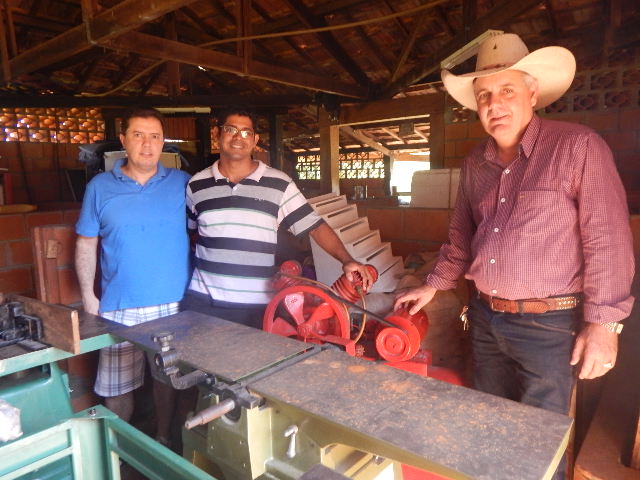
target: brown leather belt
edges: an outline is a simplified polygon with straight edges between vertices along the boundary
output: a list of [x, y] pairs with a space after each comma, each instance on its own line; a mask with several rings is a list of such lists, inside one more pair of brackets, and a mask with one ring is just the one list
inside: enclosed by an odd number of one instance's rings
[[496, 312], [507, 313], [545, 313], [551, 311], [572, 309], [578, 306], [581, 302], [581, 297], [578, 295], [571, 295], [536, 299], [510, 300], [495, 297], [479, 292], [479, 297], [486, 302], [491, 309]]

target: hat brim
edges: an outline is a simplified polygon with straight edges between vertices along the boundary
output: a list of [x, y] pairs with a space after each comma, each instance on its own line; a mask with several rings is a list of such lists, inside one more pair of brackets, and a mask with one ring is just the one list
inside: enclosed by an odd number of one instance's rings
[[538, 100], [534, 109], [544, 108], [560, 98], [569, 88], [574, 78], [576, 67], [575, 59], [572, 53], [564, 47], [552, 46], [535, 50], [511, 66], [484, 70], [456, 76], [446, 69], [442, 71], [441, 76], [445, 87], [450, 95], [463, 106], [477, 112], [477, 105], [473, 88], [474, 79], [491, 75], [508, 70], [516, 70], [526, 72], [537, 79], [539, 87]]

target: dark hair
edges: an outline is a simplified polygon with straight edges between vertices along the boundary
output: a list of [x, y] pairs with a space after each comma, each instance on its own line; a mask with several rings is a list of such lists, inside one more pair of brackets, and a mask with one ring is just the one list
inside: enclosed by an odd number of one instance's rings
[[230, 116], [235, 115], [247, 117], [251, 120], [254, 131], [257, 127], [257, 115], [253, 111], [246, 107], [242, 106], [231, 106], [220, 110], [217, 116], [217, 124], [219, 127], [225, 124]]
[[157, 119], [160, 123], [162, 128], [163, 136], [164, 134], [166, 125], [164, 116], [160, 112], [154, 108], [148, 107], [135, 107], [128, 110], [123, 117], [121, 121], [121, 134], [125, 135], [129, 125], [131, 118], [153, 118]]

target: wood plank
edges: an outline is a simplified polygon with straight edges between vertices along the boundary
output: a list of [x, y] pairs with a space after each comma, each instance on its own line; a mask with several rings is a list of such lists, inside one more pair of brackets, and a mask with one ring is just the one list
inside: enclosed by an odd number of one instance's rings
[[193, 3], [194, 0], [125, 0], [113, 7], [105, 10], [96, 15], [89, 23], [79, 25], [11, 59], [11, 72], [14, 77], [27, 73], [33, 72], [77, 54], [90, 48], [99, 41], [116, 36], [145, 24], [183, 6]]
[[[158, 37], [137, 32], [130, 32], [113, 39], [108, 39], [99, 43], [105, 47], [120, 51], [135, 52], [142, 55], [204, 67], [209, 69], [245, 75], [243, 71], [243, 59], [236, 56]], [[305, 72], [268, 64], [253, 60], [250, 64], [246, 76], [298, 87], [357, 98], [364, 98], [368, 92], [360, 86], [346, 84]]]
[[36, 291], [37, 297], [43, 301], [51, 303], [60, 303], [60, 292], [57, 271], [56, 253], [51, 251], [52, 244], [50, 242], [56, 242], [59, 246], [59, 242], [47, 235], [49, 230], [40, 226], [34, 228], [33, 233], [33, 250], [35, 263]]
[[445, 98], [444, 93], [435, 93], [437, 94], [418, 95], [395, 99], [373, 101], [368, 103], [345, 105], [341, 107], [338, 125], [354, 125], [384, 121], [391, 121], [415, 118], [441, 113], [444, 111], [444, 104]]
[[367, 136], [363, 133], [359, 131], [354, 130], [351, 126], [346, 125], [340, 127], [341, 130], [349, 135], [355, 139], [369, 146], [375, 150], [380, 152], [387, 156], [392, 157], [394, 152], [392, 152], [382, 144]]
[[43, 342], [49, 345], [74, 354], [80, 354], [80, 339], [79, 316], [77, 310], [58, 305], [47, 304], [38, 300], [13, 294], [4, 295], [0, 294], [0, 304], [3, 300], [3, 296], [6, 301], [15, 301], [23, 303], [24, 307], [25, 313], [39, 317], [42, 321], [43, 327]]

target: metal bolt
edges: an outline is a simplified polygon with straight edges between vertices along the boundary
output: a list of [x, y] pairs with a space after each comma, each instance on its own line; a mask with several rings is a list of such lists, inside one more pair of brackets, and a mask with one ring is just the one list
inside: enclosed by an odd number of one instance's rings
[[90, 408], [88, 411], [88, 415], [94, 417], [92, 416], [96, 416], [97, 412], [95, 408]]

